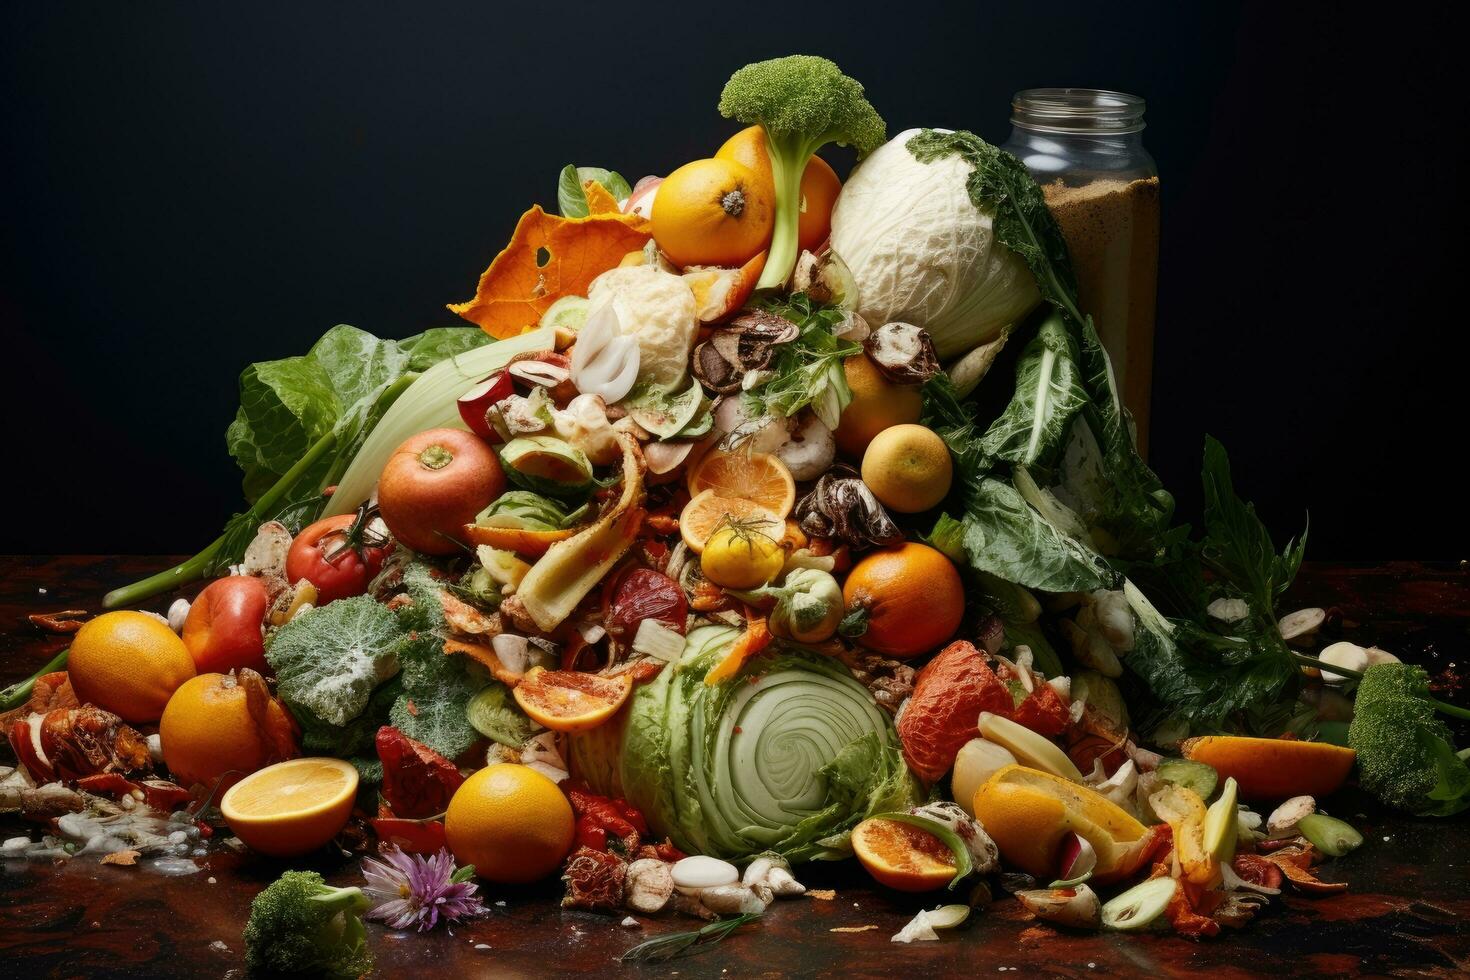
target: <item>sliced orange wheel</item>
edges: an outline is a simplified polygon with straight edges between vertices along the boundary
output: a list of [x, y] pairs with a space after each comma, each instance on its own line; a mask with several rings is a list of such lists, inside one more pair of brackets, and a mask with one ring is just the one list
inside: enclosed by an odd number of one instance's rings
[[881, 884], [899, 891], [918, 892], [942, 888], [950, 883], [956, 872], [956, 860], [950, 847], [933, 834], [919, 827], [884, 818], [870, 818], [859, 824], [852, 833], [851, 842], [855, 855], [873, 878]]
[[526, 673], [514, 690], [514, 698], [528, 716], [548, 729], [561, 732], [581, 732], [595, 728], [607, 721], [621, 708], [632, 690], [633, 678], [630, 673], [609, 677], [576, 671], [548, 671], [536, 666]]
[[540, 557], [555, 543], [570, 538], [577, 533], [577, 529], [569, 529], [542, 531], [512, 528], [487, 527], [476, 524], [465, 524], [464, 529], [465, 538], [473, 545], [484, 545], [513, 552], [526, 557]]
[[713, 490], [718, 496], [742, 499], [758, 505], [783, 518], [791, 512], [796, 500], [795, 482], [787, 467], [774, 455], [739, 451], [727, 452], [717, 450], [707, 454], [688, 474], [687, 485], [692, 498], [705, 490]]
[[733, 520], [752, 523], [753, 528], [779, 540], [785, 533], [784, 520], [771, 510], [747, 499], [723, 496], [712, 490], [704, 490], [692, 498], [681, 513], [679, 521], [681, 536], [690, 549], [701, 554], [710, 536], [723, 524]]
[[289, 760], [260, 770], [237, 782], [222, 798], [219, 806], [229, 828], [249, 847], [264, 854], [280, 857], [298, 856], [315, 850], [332, 840], [349, 819], [358, 787], [358, 771], [348, 762], [333, 758], [318, 757]]

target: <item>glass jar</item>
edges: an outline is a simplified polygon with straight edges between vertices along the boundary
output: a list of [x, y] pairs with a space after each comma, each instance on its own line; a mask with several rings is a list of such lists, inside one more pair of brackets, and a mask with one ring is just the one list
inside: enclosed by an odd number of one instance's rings
[[1012, 101], [1012, 133], [1003, 148], [1020, 159], [1043, 189], [1048, 204], [1066, 237], [1077, 277], [1081, 309], [1092, 316], [1101, 339], [1112, 360], [1120, 397], [1135, 419], [1139, 450], [1146, 453], [1153, 350], [1159, 238], [1159, 185], [1156, 164], [1142, 144], [1144, 100], [1125, 93], [1083, 88], [1044, 88], [1018, 92]]

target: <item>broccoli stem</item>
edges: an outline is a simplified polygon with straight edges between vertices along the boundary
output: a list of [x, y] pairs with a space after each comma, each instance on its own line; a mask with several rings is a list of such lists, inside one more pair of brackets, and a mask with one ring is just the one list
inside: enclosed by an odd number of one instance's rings
[[336, 912], [362, 912], [371, 907], [371, 901], [360, 887], [344, 887], [324, 886], [326, 890], [321, 894], [311, 896], [310, 901], [326, 906]]
[[[1363, 672], [1322, 663], [1318, 658], [1302, 654], [1292, 653], [1293, 657], [1302, 664], [1316, 668], [1321, 671], [1356, 680], [1361, 680], [1364, 676]], [[1426, 699], [1428, 703], [1441, 713], [1458, 719], [1470, 720], [1470, 709], [1465, 708], [1434, 699]]]
[[801, 193], [800, 186], [805, 167], [815, 148], [809, 144], [787, 145], [767, 131], [767, 150], [771, 161], [773, 181], [776, 193], [776, 207], [772, 238], [757, 289], [770, 289], [784, 286], [795, 266], [798, 256]]
[[69, 646], [58, 653], [44, 665], [37, 670], [28, 678], [0, 690], [0, 710], [8, 711], [19, 706], [29, 699], [37, 680], [46, 674], [64, 669], [68, 661]]
[[[213, 565], [218, 552], [228, 537], [223, 534], [195, 556], [167, 570], [107, 593], [102, 602], [103, 608], [112, 609], [131, 605], [202, 578]], [[338, 436], [334, 429], [320, 438], [295, 465], [282, 476], [248, 511], [245, 519], [254, 522], [264, 522], [284, 502], [302, 476], [336, 445]]]

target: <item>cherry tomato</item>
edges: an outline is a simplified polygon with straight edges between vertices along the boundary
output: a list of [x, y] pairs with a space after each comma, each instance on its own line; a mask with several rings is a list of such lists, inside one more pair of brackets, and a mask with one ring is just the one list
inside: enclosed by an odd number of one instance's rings
[[672, 578], [647, 568], [631, 567], [619, 577], [611, 592], [606, 611], [605, 626], [609, 632], [620, 638], [632, 640], [642, 619], [653, 619], [681, 634], [685, 633], [687, 616], [687, 599], [681, 587]]
[[320, 520], [302, 530], [294, 539], [287, 556], [286, 575], [291, 584], [305, 578], [318, 590], [318, 605], [338, 599], [363, 594], [369, 583], [381, 569], [389, 549], [383, 546], [360, 544], [356, 546], [348, 539], [350, 530], [359, 518], [354, 514], [345, 514]]

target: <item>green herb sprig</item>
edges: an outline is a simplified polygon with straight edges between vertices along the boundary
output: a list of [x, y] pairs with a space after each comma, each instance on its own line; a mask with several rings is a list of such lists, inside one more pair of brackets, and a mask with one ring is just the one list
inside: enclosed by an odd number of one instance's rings
[[624, 963], [636, 962], [659, 963], [701, 952], [730, 936], [742, 926], [759, 918], [762, 913], [745, 913], [731, 918], [716, 920], [697, 930], [663, 935], [646, 941], [628, 950], [618, 959]]

